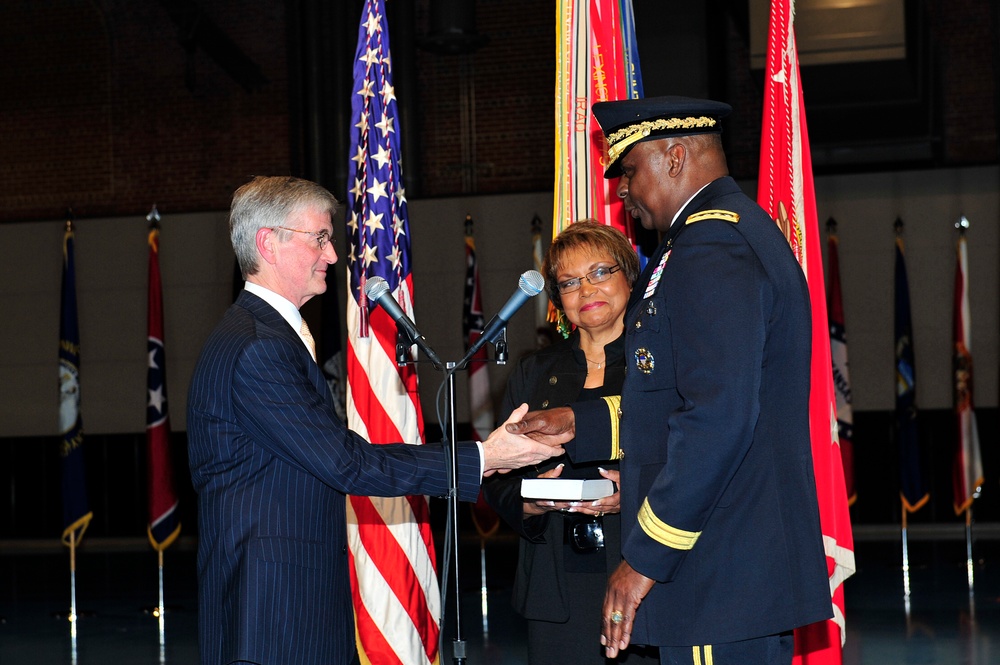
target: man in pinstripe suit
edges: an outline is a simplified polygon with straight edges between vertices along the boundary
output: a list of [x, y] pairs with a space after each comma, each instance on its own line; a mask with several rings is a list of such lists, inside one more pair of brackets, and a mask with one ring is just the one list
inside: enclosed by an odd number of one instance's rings
[[[250, 663], [265, 665], [341, 665], [354, 660], [355, 640], [347, 557], [345, 495], [448, 494], [448, 460], [441, 446], [371, 445], [337, 419], [324, 376], [315, 361], [311, 337], [297, 309], [326, 288], [326, 269], [338, 259], [330, 239], [336, 200], [327, 190], [311, 182], [287, 177], [258, 177], [235, 191], [230, 218], [231, 239], [247, 286], [205, 343], [190, 385], [187, 420], [192, 481], [199, 496], [199, 634], [202, 665]], [[476, 500], [482, 475], [539, 462], [563, 451], [499, 429], [483, 443], [457, 443], [457, 489], [462, 500]]]

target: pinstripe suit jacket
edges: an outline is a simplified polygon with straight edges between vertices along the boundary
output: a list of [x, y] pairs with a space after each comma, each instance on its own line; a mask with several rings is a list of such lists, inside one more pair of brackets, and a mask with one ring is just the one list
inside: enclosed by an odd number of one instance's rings
[[[446, 495], [448, 458], [440, 446], [370, 445], [336, 418], [325, 379], [298, 336], [275, 309], [258, 297], [244, 290], [207, 340], [191, 381], [187, 416], [190, 466], [199, 506], [199, 634], [202, 665], [217, 665], [239, 660], [268, 665], [337, 665], [351, 661], [355, 649], [346, 537], [345, 494], [392, 496], [407, 494]], [[480, 459], [475, 443], [457, 445], [459, 497], [475, 501], [480, 483]]]

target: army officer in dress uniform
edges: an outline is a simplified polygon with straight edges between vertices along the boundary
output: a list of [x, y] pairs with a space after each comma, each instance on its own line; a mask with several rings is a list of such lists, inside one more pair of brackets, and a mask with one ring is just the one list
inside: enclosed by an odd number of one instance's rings
[[720, 121], [731, 109], [724, 103], [676, 97], [597, 103], [593, 110], [608, 140], [610, 161], [604, 177], [621, 176], [618, 192], [631, 216], [664, 239], [634, 286], [624, 319], [626, 373], [621, 396], [534, 413], [510, 430], [567, 442], [566, 449], [573, 460], [619, 459], [621, 479], [622, 562], [609, 580], [603, 608], [602, 641], [610, 658], [629, 643], [660, 646], [661, 663], [732, 665], [791, 663], [794, 628], [832, 616], [807, 424], [810, 377], [810, 304], [803, 272], [775, 222], [729, 178], [720, 135]]

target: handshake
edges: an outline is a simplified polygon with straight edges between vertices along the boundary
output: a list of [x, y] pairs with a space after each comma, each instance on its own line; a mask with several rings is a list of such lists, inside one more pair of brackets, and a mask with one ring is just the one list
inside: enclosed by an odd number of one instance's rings
[[[536, 412], [528, 413], [528, 404], [523, 404], [515, 410], [503, 424], [493, 431], [483, 444], [484, 456], [484, 476], [489, 476], [496, 472], [505, 473], [513, 469], [535, 464], [565, 453], [562, 444], [572, 439], [574, 435], [574, 429], [572, 425], [572, 410], [567, 408], [552, 410], [565, 417], [558, 426], [554, 426], [548, 412]], [[564, 420], [569, 417], [569, 424]]]

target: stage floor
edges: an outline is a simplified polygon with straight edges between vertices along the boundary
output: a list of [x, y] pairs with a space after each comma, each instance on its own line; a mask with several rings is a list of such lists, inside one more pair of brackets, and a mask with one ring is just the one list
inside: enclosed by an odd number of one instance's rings
[[[197, 664], [197, 615], [194, 552], [183, 544], [167, 550], [165, 572], [166, 604], [164, 645], [161, 650], [158, 620], [149, 612], [157, 603], [157, 556], [151, 551], [80, 551], [77, 568], [77, 606], [80, 613], [75, 654], [68, 620], [55, 617], [69, 609], [68, 553], [58, 551], [18, 553], [6, 547], [0, 555], [0, 665], [121, 665], [167, 663], [173, 665]], [[856, 545], [858, 571], [846, 584], [848, 635], [843, 657], [846, 665], [1000, 665], [1000, 542], [991, 540], [975, 543], [974, 595], [970, 598], [965, 561], [965, 543], [957, 540], [910, 542], [910, 605], [908, 614], [904, 600], [900, 542], [863, 540]], [[509, 536], [486, 543], [488, 621], [483, 622], [479, 548], [474, 538], [463, 538], [460, 572], [462, 577], [461, 624], [469, 665], [513, 665], [526, 662], [525, 627], [509, 606], [512, 569], [517, 543]], [[445, 647], [441, 664], [451, 663], [455, 621], [452, 601], [445, 619]]]

